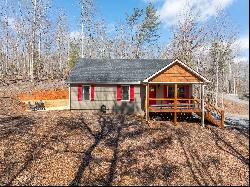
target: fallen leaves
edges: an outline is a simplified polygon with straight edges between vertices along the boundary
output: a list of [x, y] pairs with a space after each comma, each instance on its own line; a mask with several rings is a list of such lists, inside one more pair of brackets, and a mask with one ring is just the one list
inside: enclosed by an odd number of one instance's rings
[[18, 101], [12, 98], [2, 98], [0, 101], [1, 105], [0, 126], [0, 185], [68, 185], [74, 182], [79, 185], [208, 185], [249, 185], [249, 132], [242, 133], [239, 128], [228, 128], [222, 129], [211, 126], [207, 128], [202, 128], [199, 121], [179, 121], [176, 127], [173, 127], [172, 122], [156, 121], [147, 124], [143, 118], [133, 115], [120, 115], [110, 114], [102, 115], [95, 113], [84, 113], [80, 111], [60, 111], [24, 112]]

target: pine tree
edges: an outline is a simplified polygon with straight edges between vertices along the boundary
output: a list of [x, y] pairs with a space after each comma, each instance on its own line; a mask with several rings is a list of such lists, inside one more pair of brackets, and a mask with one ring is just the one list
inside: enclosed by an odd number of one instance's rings
[[142, 9], [135, 8], [133, 13], [129, 16], [127, 16], [127, 24], [129, 25], [131, 32], [131, 45], [135, 45], [134, 59], [135, 58], [139, 58], [143, 56], [143, 52], [142, 49], [143, 45], [149, 45], [154, 43], [158, 40], [160, 36], [158, 32], [160, 24], [159, 17], [156, 10], [153, 6], [150, 2], [146, 8], [146, 10]]
[[158, 32], [160, 24], [159, 17], [157, 14], [156, 10], [150, 2], [149, 4], [146, 8], [146, 14], [141, 27], [143, 41], [147, 42], [149, 43], [154, 42], [158, 40], [160, 36]]
[[68, 64], [71, 69], [74, 65], [75, 65], [76, 61], [80, 56], [80, 50], [79, 43], [78, 45], [75, 41], [71, 41], [70, 44], [69, 57]]

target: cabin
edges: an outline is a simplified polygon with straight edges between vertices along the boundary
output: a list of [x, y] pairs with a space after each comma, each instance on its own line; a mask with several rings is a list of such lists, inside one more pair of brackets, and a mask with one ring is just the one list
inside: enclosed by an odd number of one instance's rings
[[[72, 68], [66, 81], [69, 86], [69, 104], [70, 110], [99, 111], [104, 108], [107, 112], [144, 114], [148, 122], [150, 113], [170, 113], [174, 115], [174, 123], [176, 126], [178, 113], [198, 113], [201, 117], [201, 123], [204, 127], [204, 120], [206, 116], [204, 104], [204, 91], [205, 87], [210, 81], [187, 65], [179, 60], [161, 59], [78, 59], [74, 67]], [[194, 85], [196, 85], [200, 88], [199, 97], [194, 97], [193, 93]]]

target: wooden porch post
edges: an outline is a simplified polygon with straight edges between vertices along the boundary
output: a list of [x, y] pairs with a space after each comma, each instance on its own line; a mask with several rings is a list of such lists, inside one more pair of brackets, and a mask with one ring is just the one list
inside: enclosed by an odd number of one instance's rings
[[146, 121], [148, 121], [149, 115], [149, 108], [148, 110], [149, 104], [149, 83], [147, 83], [146, 86], [146, 102], [145, 103], [146, 107], [145, 105], [146, 111]]
[[177, 107], [177, 85], [175, 82], [174, 87], [174, 124], [176, 127], [177, 123], [177, 111], [176, 113]]
[[200, 100], [202, 97], [202, 84], [200, 84], [199, 97]]
[[204, 107], [204, 90], [205, 92], [204, 88], [205, 86], [206, 85], [202, 84], [202, 88], [201, 92], [202, 94], [201, 95], [202, 99], [201, 97], [202, 101], [201, 99], [202, 105], [202, 110], [201, 123], [203, 127], [205, 127], [204, 120], [204, 114], [205, 116], [204, 112], [205, 114]]
[[69, 110], [71, 110], [71, 84], [69, 84], [69, 90], [68, 88], [69, 94]]
[[224, 128], [224, 121], [225, 117], [224, 114], [224, 110], [222, 110], [221, 113], [221, 128]]

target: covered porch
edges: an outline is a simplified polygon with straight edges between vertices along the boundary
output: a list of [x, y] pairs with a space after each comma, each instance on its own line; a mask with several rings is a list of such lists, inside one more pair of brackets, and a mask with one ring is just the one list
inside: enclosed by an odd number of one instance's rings
[[[176, 60], [176, 61], [160, 71], [143, 81], [146, 88], [145, 101], [145, 108], [146, 120], [149, 121], [149, 113], [173, 113], [174, 120], [173, 118], [174, 125], [177, 125], [177, 113], [198, 113], [201, 117], [201, 123], [204, 127], [204, 118], [205, 114], [204, 103], [204, 92], [205, 84], [209, 82], [208, 80], [180, 61]], [[194, 86], [198, 87], [198, 95], [194, 96]]]
[[201, 98], [194, 98], [193, 93], [193, 84], [179, 84], [175, 83], [177, 84], [148, 84], [149, 90], [149, 95], [148, 93], [149, 99], [149, 104], [148, 109], [149, 107], [149, 112], [176, 112], [174, 111], [181, 112], [201, 112], [202, 109], [201, 104]]
[[[146, 86], [146, 94], [145, 103], [146, 119], [148, 122], [149, 118], [149, 113], [174, 113], [174, 125], [177, 125], [177, 113], [201, 113], [204, 117], [204, 85], [199, 83], [199, 89], [200, 87], [199, 93], [200, 93], [199, 97], [194, 97], [193, 92], [193, 84], [187, 83], [151, 83], [147, 83]], [[202, 123], [204, 123], [204, 119], [202, 119]]]

